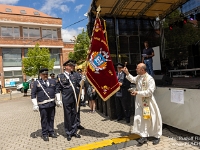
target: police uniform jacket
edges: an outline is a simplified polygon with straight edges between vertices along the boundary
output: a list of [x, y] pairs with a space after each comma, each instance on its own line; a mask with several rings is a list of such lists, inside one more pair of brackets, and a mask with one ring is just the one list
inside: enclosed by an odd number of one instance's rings
[[128, 90], [130, 87], [130, 83], [126, 78], [126, 74], [123, 72], [119, 73], [117, 72], [118, 83], [119, 82], [120, 82], [123, 84], [120, 86], [120, 90], [116, 93], [117, 98], [118, 97], [128, 98], [126, 97], [130, 95], [130, 93], [128, 91]]
[[73, 85], [76, 93], [77, 99], [78, 101], [78, 96], [80, 84], [79, 85], [80, 81], [80, 75], [78, 78], [78, 74], [75, 73], [71, 74], [66, 73], [69, 78], [66, 77], [64, 73], [62, 73], [58, 75], [58, 79], [56, 87], [56, 93], [60, 93], [61, 91], [62, 95], [62, 99], [63, 103], [72, 103], [76, 101], [74, 93], [72, 86], [72, 85], [71, 85], [69, 80], [70, 79]]
[[71, 78], [74, 83], [72, 84], [75, 84], [77, 95], [77, 97], [80, 91], [80, 82], [82, 78], [81, 74], [75, 71], [74, 71], [72, 72], [71, 73]]
[[[49, 97], [52, 99], [55, 99], [56, 83], [56, 81], [52, 79], [48, 79], [49, 83], [49, 87], [48, 85], [47, 87], [42, 79], [38, 79], [40, 80], [35, 81], [34, 80], [33, 86], [31, 90], [31, 99], [35, 99], [36, 97], [38, 103], [39, 102], [43, 102], [45, 100], [49, 100]], [[38, 104], [39, 108], [45, 108], [54, 107], [55, 105], [55, 101], [50, 101], [52, 102], [48, 102], [44, 104]], [[41, 87], [42, 85], [44, 89], [49, 96], [50, 97], [47, 96]], [[39, 85], [38, 81], [41, 83]]]

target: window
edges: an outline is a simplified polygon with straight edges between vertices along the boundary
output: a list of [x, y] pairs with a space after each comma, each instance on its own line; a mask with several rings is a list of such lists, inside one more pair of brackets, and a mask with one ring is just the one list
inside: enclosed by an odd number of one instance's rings
[[9, 77], [13, 76], [12, 73], [12, 71], [5, 71], [4, 74], [5, 77]]
[[3, 65], [5, 67], [21, 67], [22, 65], [21, 60], [22, 62], [21, 49], [9, 48], [2, 48]]
[[14, 38], [18, 37], [19, 39], [20, 36], [19, 27], [13, 27], [1, 26], [1, 36], [4, 37], [14, 37]]
[[13, 11], [9, 8], [6, 8], [6, 12], [11, 12]]
[[27, 57], [28, 49], [24, 49], [24, 57]]
[[54, 63], [54, 66], [59, 66], [60, 64], [60, 49], [50, 49], [51, 58], [55, 58], [56, 59]]
[[23, 27], [23, 37], [26, 38], [36, 38], [40, 37], [40, 32], [39, 28], [33, 28]]
[[29, 37], [32, 37], [30, 38], [35, 37], [40, 37], [40, 32], [39, 28], [29, 28]]
[[36, 11], [35, 10], [34, 15], [40, 15], [40, 13]]
[[22, 76], [22, 71], [12, 71], [14, 72], [14, 76]]
[[42, 29], [42, 35], [43, 39], [57, 39], [58, 38], [57, 31], [58, 30], [46, 29]]
[[28, 28], [24, 27], [23, 28], [23, 37], [28, 37]]
[[13, 30], [13, 37], [20, 37], [20, 34], [19, 27], [14, 27]]
[[26, 11], [24, 10], [20, 10], [21, 15], [22, 14], [26, 14]]
[[2, 26], [1, 29], [1, 36], [4, 37], [12, 37], [13, 35], [12, 27], [6, 27]]

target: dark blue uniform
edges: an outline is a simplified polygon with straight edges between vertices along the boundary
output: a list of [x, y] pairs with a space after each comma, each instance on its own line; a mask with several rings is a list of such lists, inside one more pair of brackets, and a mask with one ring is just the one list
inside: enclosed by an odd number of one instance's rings
[[78, 101], [79, 85], [79, 80], [76, 79], [75, 75], [69, 74], [65, 72], [69, 78], [69, 79], [67, 78], [64, 73], [59, 74], [58, 76], [58, 80], [56, 86], [56, 93], [62, 93], [62, 99], [64, 114], [64, 121], [65, 131], [67, 135], [72, 135], [76, 133], [77, 131], [77, 117], [76, 100], [75, 95], [73, 90], [72, 85], [71, 85], [69, 80], [70, 79], [74, 87], [76, 92], [77, 99]]
[[[51, 101], [44, 104], [38, 104], [41, 118], [41, 122], [42, 132], [43, 136], [47, 136], [50, 134], [54, 134], [54, 126], [55, 108], [55, 101]], [[42, 86], [51, 99], [55, 99], [56, 83], [56, 81], [51, 79], [48, 79], [49, 85], [46, 85], [43, 80], [39, 79], [38, 81], [34, 81], [33, 86], [31, 90], [31, 99], [35, 99], [36, 98], [38, 103], [42, 102], [45, 100], [49, 100], [48, 96], [46, 95], [41, 87]], [[40, 84], [38, 82], [39, 80]]]
[[131, 107], [131, 97], [129, 92], [128, 91], [129, 87], [130, 89], [130, 83], [126, 78], [126, 74], [123, 72], [120, 73], [117, 73], [117, 75], [118, 81], [122, 83], [122, 86], [121, 86], [119, 91], [116, 93], [116, 97], [115, 101], [116, 105], [116, 111], [118, 119], [119, 120], [121, 120], [125, 115], [125, 118], [128, 124], [130, 121], [131, 109], [130, 105]]
[[[77, 92], [77, 101], [79, 96], [80, 91], [80, 87], [79, 89], [80, 85], [79, 84], [81, 80], [82, 77], [81, 77], [80, 73], [79, 73], [75, 71], [71, 72], [71, 77], [74, 82], [78, 83], [76, 86]], [[80, 98], [79, 105], [77, 115], [77, 126], [81, 125], [80, 124], [80, 108], [81, 100]]]

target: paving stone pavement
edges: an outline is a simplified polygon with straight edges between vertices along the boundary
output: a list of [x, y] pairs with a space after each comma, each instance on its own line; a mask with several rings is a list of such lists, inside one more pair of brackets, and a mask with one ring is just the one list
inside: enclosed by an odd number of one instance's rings
[[[32, 104], [30, 96], [24, 98], [22, 93], [12, 93], [12, 100], [10, 100], [8, 94], [4, 95], [0, 95], [0, 150], [61, 150], [97, 141], [119, 137], [129, 135], [131, 123], [126, 125], [125, 121], [116, 122], [111, 120], [105, 116], [97, 112], [93, 114], [88, 113], [90, 107], [81, 107], [81, 117], [82, 125], [87, 129], [83, 130], [80, 130], [79, 133], [82, 137], [79, 139], [74, 138], [70, 141], [66, 141], [63, 122], [63, 108], [56, 108], [55, 125], [55, 132], [59, 135], [57, 139], [50, 138], [50, 142], [44, 142], [41, 138], [41, 134], [40, 117], [38, 112], [32, 112]], [[119, 149], [116, 145], [113, 149], [129, 150], [138, 149], [150, 149], [148, 150], [154, 149], [158, 150], [161, 149], [165, 150], [170, 149], [185, 149], [190, 150], [199, 149], [200, 138], [193, 145], [186, 140], [180, 140], [181, 135], [177, 136], [169, 131], [168, 129], [164, 129], [160, 144], [155, 146], [148, 142], [150, 144], [138, 148], [130, 143], [122, 143]], [[133, 116], [130, 121], [133, 122]], [[193, 146], [195, 144], [198, 146]]]

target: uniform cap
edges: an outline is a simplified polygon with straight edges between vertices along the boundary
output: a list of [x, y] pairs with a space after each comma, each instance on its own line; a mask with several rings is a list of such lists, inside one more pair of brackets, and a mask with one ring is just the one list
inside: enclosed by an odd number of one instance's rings
[[55, 76], [55, 74], [53, 73], [51, 73], [50, 76]]
[[123, 68], [125, 66], [121, 63], [117, 63], [117, 67], [119, 67]]
[[39, 73], [44, 74], [48, 74], [48, 69], [47, 68], [43, 68], [39, 70]]
[[75, 60], [67, 60], [64, 64], [63, 62], [63, 66], [71, 65], [75, 66], [74, 61]]

